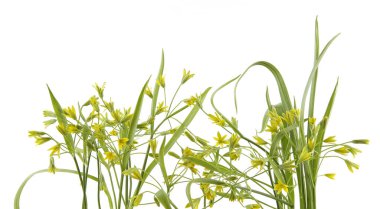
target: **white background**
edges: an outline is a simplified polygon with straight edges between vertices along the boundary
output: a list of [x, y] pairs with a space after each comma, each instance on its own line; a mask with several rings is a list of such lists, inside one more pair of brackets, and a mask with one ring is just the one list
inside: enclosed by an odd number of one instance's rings
[[[338, 32], [342, 33], [327, 54], [321, 65], [318, 90], [317, 113], [321, 116], [338, 75], [340, 79], [340, 85], [327, 135], [336, 135], [338, 140], [347, 140], [357, 138], [370, 138], [371, 143], [355, 161], [361, 165], [360, 170], [351, 175], [341, 161], [329, 161], [324, 170], [337, 173], [336, 180], [320, 179], [318, 187], [318, 206], [323, 209], [336, 208], [378, 208], [378, 189], [380, 185], [378, 178], [379, 146], [379, 75], [380, 15], [376, 1], [201, 1], [140, 1], [136, 3], [120, 1], [0, 1], [0, 92], [1, 97], [0, 142], [0, 209], [13, 208], [13, 198], [19, 185], [28, 174], [39, 169], [47, 168], [48, 158], [47, 146], [36, 147], [33, 139], [27, 138], [27, 130], [42, 129], [42, 110], [50, 108], [49, 98], [45, 84], [49, 84], [63, 106], [83, 102], [94, 93], [91, 85], [96, 82], [107, 82], [106, 96], [111, 96], [120, 106], [133, 106], [139, 90], [149, 75], [154, 74], [158, 70], [161, 48], [165, 49], [167, 82], [173, 88], [180, 78], [184, 67], [197, 74], [182, 97], [199, 92], [208, 86], [216, 87], [241, 72], [250, 64], [259, 60], [268, 60], [280, 69], [292, 95], [300, 102], [302, 91], [313, 62], [314, 18], [319, 15], [321, 45]], [[76, 177], [56, 174], [37, 177], [25, 188], [21, 205], [23, 209], [60, 208], [80, 208], [80, 189]], [[274, 83], [269, 74], [262, 69], [248, 75], [239, 91], [240, 101], [245, 101], [241, 108], [240, 120], [244, 128], [252, 133], [258, 129], [265, 106], [264, 94], [267, 84], [276, 98]], [[203, 132], [210, 123], [198, 119], [198, 131]], [[187, 201], [183, 192], [178, 194], [176, 200], [183, 206]], [[230, 91], [223, 95], [223, 103], [232, 103]], [[58, 168], [66, 165], [63, 159], [57, 162]]]

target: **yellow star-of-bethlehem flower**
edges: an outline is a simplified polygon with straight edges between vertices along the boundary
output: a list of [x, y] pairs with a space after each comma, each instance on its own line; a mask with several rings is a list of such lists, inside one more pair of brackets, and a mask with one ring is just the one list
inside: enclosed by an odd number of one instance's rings
[[105, 152], [104, 155], [105, 153], [105, 158], [110, 162], [116, 160], [117, 156], [116, 153], [112, 152]]
[[54, 156], [52, 155], [56, 154], [58, 155], [59, 158], [60, 156], [61, 145], [59, 144], [57, 144], [52, 147], [47, 150], [50, 151], [51, 151], [50, 156]]
[[119, 138], [118, 141], [118, 147], [120, 150], [124, 148], [129, 140], [128, 138]]
[[229, 143], [228, 139], [227, 141], [226, 139], [227, 135], [223, 135], [223, 137], [218, 130], [217, 135], [218, 136], [212, 138], [216, 141], [216, 145], [215, 146], [223, 147], [224, 145], [228, 145]]
[[257, 158], [252, 160], [251, 159], [251, 164], [253, 168], [259, 168], [261, 171], [265, 165], [266, 161], [265, 159]]
[[287, 193], [288, 193], [288, 187], [287, 185], [283, 183], [279, 180], [277, 184], [274, 185], [274, 189], [277, 193], [278, 194], [279, 194], [283, 191]]

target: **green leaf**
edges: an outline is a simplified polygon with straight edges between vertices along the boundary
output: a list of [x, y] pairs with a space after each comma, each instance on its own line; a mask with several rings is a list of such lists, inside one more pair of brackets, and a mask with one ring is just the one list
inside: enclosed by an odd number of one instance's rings
[[[47, 86], [51, 100], [54, 111], [55, 112], [58, 123], [64, 127], [66, 129], [67, 124], [67, 120], [66, 117], [65, 117], [61, 106], [53, 94], [48, 85]], [[73, 139], [70, 133], [65, 133], [63, 136], [68, 150], [71, 155], [73, 156], [75, 155], [74, 144]]]
[[162, 190], [162, 189], [158, 191], [155, 195], [155, 196], [157, 199], [162, 205], [165, 209], [171, 209], [170, 202], [170, 200], [167, 194], [164, 190]]
[[[146, 88], [150, 79], [148, 79], [145, 83], [141, 91], [136, 104], [133, 116], [128, 133], [128, 137], [129, 141], [128, 142], [128, 146], [131, 146], [132, 142], [133, 143], [137, 126], [141, 111], [143, 103], [144, 95], [145, 88]], [[122, 169], [124, 170], [126, 165], [127, 165], [129, 158], [130, 157], [129, 152], [124, 152], [122, 162]]]
[[168, 187], [170, 186], [168, 178], [166, 169], [165, 164], [164, 156], [165, 156], [164, 148], [165, 148], [166, 137], [164, 137], [164, 141], [163, 139], [159, 152], [159, 165], [161, 169], [161, 170], [165, 183]]
[[193, 157], [183, 157], [183, 159], [188, 160], [207, 169], [211, 171], [214, 171], [224, 175], [230, 175], [234, 173], [230, 170], [230, 169], [219, 164], [207, 162], [208, 161], [203, 160]]

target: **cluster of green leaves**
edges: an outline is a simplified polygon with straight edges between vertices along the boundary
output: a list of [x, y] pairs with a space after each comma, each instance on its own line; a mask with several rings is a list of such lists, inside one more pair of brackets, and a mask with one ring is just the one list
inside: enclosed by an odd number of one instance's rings
[[[240, 75], [230, 80], [215, 90], [211, 97], [212, 111], [206, 111], [202, 104], [210, 88], [197, 95], [181, 100], [175, 105], [177, 94], [181, 88], [194, 75], [184, 69], [182, 79], [170, 100], [167, 100], [165, 78], [163, 74], [164, 66], [164, 55], [162, 54], [161, 65], [152, 91], [147, 80], [142, 88], [134, 108], [117, 109], [112, 101], [104, 97], [105, 86], [94, 85], [97, 94], [81, 105], [62, 108], [50, 89], [48, 88], [54, 111], [44, 111], [44, 116], [48, 118], [44, 123], [46, 127], [55, 125], [61, 138], [56, 138], [44, 131], [30, 131], [29, 135], [35, 139], [36, 144], [53, 144], [50, 149], [50, 163], [49, 168], [32, 173], [22, 184], [16, 195], [14, 206], [18, 209], [22, 190], [31, 177], [42, 172], [60, 172], [77, 174], [83, 191], [82, 209], [89, 208], [87, 200], [87, 179], [97, 182], [98, 208], [101, 208], [101, 192], [105, 194], [110, 208], [126, 208], [131, 209], [136, 206], [153, 204], [168, 209], [177, 207], [171, 196], [176, 185], [186, 184], [187, 207], [194, 209], [212, 207], [224, 199], [235, 202], [246, 209], [270, 208], [285, 209], [294, 208], [297, 203], [301, 209], [316, 209], [316, 188], [318, 177], [322, 176], [334, 179], [335, 173], [319, 173], [322, 162], [329, 157], [343, 160], [351, 172], [360, 167], [347, 157], [350, 153], [354, 157], [361, 152], [355, 145], [369, 143], [368, 139], [359, 139], [338, 143], [334, 136], [324, 137], [335, 98], [338, 82], [333, 90], [323, 116], [318, 121], [314, 116], [314, 109], [318, 71], [318, 66], [327, 50], [337, 36], [333, 37], [320, 52], [319, 45], [319, 33], [317, 19], [315, 25], [315, 48], [314, 65], [306, 84], [300, 107], [297, 107], [296, 102], [291, 100], [284, 80], [278, 69], [269, 62], [261, 61], [252, 64]], [[272, 105], [268, 89], [266, 93], [266, 101], [268, 108], [263, 119], [261, 130], [248, 136], [239, 129], [237, 117], [230, 117], [220, 111], [214, 102], [214, 97], [223, 89], [234, 83], [234, 100], [237, 113], [238, 105], [236, 91], [240, 81], [254, 66], [261, 66], [269, 70], [276, 80], [281, 102]], [[212, 140], [207, 140], [199, 132], [188, 129], [190, 124], [200, 109], [219, 129]], [[54, 160], [62, 155], [66, 155], [74, 160], [75, 170], [57, 168]], [[144, 97], [151, 102], [149, 111], [143, 111]], [[155, 168], [159, 170], [161, 180], [151, 173]], [[165, 157], [171, 157], [173, 165], [165, 165]], [[199, 185], [199, 192], [194, 195], [194, 185]], [[96, 174], [90, 175], [90, 167], [95, 167]], [[178, 142], [179, 137], [187, 138], [187, 141]], [[305, 103], [309, 99], [307, 109]]]
[[[216, 133], [215, 145], [203, 145], [201, 151], [193, 155], [203, 157], [184, 157], [191, 163], [204, 169], [202, 177], [193, 179], [188, 182], [187, 193], [191, 208], [198, 208], [202, 198], [204, 199], [202, 208], [210, 207], [223, 198], [227, 198], [231, 201], [237, 201], [243, 207], [248, 209], [259, 208], [275, 208], [279, 209], [294, 208], [297, 203], [301, 209], [316, 209], [316, 188], [318, 177], [323, 176], [334, 180], [335, 174], [331, 173], [320, 174], [319, 170], [323, 161], [328, 158], [341, 159], [351, 172], [360, 167], [348, 158], [349, 153], [354, 157], [361, 152], [355, 145], [369, 143], [368, 139], [359, 139], [338, 143], [334, 136], [324, 137], [335, 98], [338, 82], [333, 90], [323, 116], [319, 121], [314, 116], [314, 108], [318, 70], [318, 66], [329, 47], [339, 34], [331, 39], [320, 53], [319, 46], [319, 37], [318, 20], [315, 24], [315, 50], [314, 65], [306, 84], [300, 108], [296, 107], [296, 101], [292, 102], [283, 78], [278, 69], [273, 65], [264, 61], [257, 62], [249, 66], [242, 74], [219, 87], [212, 95], [211, 102], [215, 113], [211, 114], [205, 112], [213, 123], [222, 129]], [[254, 66], [261, 66], [269, 70], [276, 80], [281, 101], [279, 104], [272, 104], [268, 88], [266, 94], [266, 101], [268, 108], [264, 116], [261, 131], [254, 133], [248, 133], [253, 137], [249, 137], [238, 128], [238, 118], [230, 117], [221, 112], [214, 103], [214, 98], [220, 90], [234, 83], [234, 93], [236, 113], [238, 109], [236, 91], [239, 83]], [[190, 188], [193, 183], [199, 183], [203, 196], [195, 198], [191, 196]], [[306, 107], [306, 99], [309, 98], [308, 109]], [[294, 193], [298, 188], [298, 194]]]

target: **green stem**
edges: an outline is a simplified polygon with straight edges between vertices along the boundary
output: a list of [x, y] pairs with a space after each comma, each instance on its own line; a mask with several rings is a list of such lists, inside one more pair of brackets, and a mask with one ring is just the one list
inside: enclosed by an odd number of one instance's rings
[[73, 157], [77, 171], [78, 172], [78, 176], [79, 176], [82, 189], [83, 194], [82, 209], [87, 209], [87, 201], [86, 192], [84, 187], [84, 183], [81, 173], [78, 163], [77, 158], [76, 160], [75, 154]]

